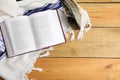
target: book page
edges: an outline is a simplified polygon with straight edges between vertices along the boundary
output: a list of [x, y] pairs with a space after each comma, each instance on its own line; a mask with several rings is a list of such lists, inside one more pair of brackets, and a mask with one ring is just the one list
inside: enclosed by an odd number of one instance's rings
[[64, 36], [62, 31], [60, 23], [58, 18], [57, 11], [55, 10], [49, 10], [47, 11], [36, 13], [30, 16], [31, 21], [32, 23], [34, 35], [36, 40], [35, 39], [37, 49], [42, 48], [48, 47], [54, 45], [59, 44], [65, 42]]
[[5, 22], [7, 31], [9, 34], [8, 35], [10, 38], [11, 44], [14, 52], [13, 53], [7, 52], [10, 53], [12, 55], [16, 55], [30, 51], [35, 50], [35, 45], [34, 38], [32, 32], [30, 23], [27, 16], [22, 16], [18, 17], [12, 18], [6, 20]]
[[[0, 28], [1, 26], [1, 31], [3, 39], [5, 46], [6, 50], [8, 51], [6, 52], [10, 52], [13, 53], [13, 48], [11, 43], [10, 38], [8, 35], [9, 33], [5, 30], [7, 30], [6, 27], [5, 23], [3, 21], [0, 25], [1, 25]], [[6, 48], [6, 47], [7, 47], [8, 48]]]

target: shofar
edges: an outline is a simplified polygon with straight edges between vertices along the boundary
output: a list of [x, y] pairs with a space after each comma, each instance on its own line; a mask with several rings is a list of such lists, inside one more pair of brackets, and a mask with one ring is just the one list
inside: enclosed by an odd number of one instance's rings
[[[83, 37], [83, 33], [84, 31], [87, 32], [90, 28], [91, 27], [90, 22], [87, 23], [89, 24], [84, 24], [85, 22], [84, 23], [85, 19], [83, 18], [83, 14], [86, 14], [88, 13], [84, 11], [86, 10], [84, 10], [79, 6], [75, 0], [61, 0], [62, 2], [62, 4], [66, 12], [66, 14], [70, 15], [71, 17], [75, 19], [76, 22], [80, 28], [80, 33], [79, 31], [78, 39], [81, 39]], [[87, 15], [88, 19], [89, 19], [88, 15]], [[89, 21], [91, 20], [87, 20]], [[86, 27], [88, 28], [85, 28]]]

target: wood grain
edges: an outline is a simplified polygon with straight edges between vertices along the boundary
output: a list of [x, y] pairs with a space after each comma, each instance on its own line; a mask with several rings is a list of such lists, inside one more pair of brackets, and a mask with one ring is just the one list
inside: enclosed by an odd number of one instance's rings
[[90, 17], [92, 24], [93, 27], [120, 27], [120, 4], [119, 3], [111, 4], [113, 3], [106, 4], [102, 3], [98, 4], [94, 3], [86, 4], [88, 3], [82, 3], [80, 4], [85, 10], [86, 8], [86, 10], [90, 16]]
[[120, 2], [120, 0], [75, 0], [78, 2]]
[[[33, 71], [31, 72], [33, 73], [29, 74], [29, 79], [31, 79], [36, 80], [34, 79], [41, 80], [120, 80], [120, 59], [107, 59], [103, 58], [104, 57], [110, 58], [120, 58], [120, 3], [116, 3], [119, 2], [120, 2], [120, 0], [77, 0], [82, 7], [88, 11], [90, 18], [92, 22], [92, 27], [94, 27], [89, 32], [85, 33], [83, 40], [77, 40], [70, 42], [68, 39], [68, 43], [57, 46], [55, 46], [55, 50], [50, 53], [52, 53], [50, 57], [72, 57], [70, 58], [40, 58], [35, 65], [35, 67], [39, 67], [43, 68], [44, 71], [40, 73]], [[102, 58], [73, 58], [74, 57], [102, 57]], [[77, 35], [77, 30], [76, 33]]]
[[[71, 42], [72, 41], [69, 41], [65, 44], [59, 45], [54, 47], [54, 51], [51, 51], [51, 55], [48, 57], [120, 57], [120, 53], [117, 52], [120, 52], [120, 28], [92, 28], [91, 31], [90, 31], [87, 33], [85, 33], [84, 38], [81, 40], [75, 40]], [[77, 30], [76, 33], [77, 35]]]
[[90, 59], [86, 58], [41, 58], [40, 60], [39, 58], [35, 66], [37, 67], [41, 67], [45, 70], [44, 71], [39, 73], [39, 72], [34, 71], [29, 75], [29, 79], [40, 80], [119, 80], [120, 78], [120, 60], [118, 59], [105, 59], [89, 58]]

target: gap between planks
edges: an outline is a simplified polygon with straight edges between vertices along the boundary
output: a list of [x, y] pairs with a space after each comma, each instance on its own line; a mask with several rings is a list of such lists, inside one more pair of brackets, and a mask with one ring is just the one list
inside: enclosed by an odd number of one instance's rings
[[[51, 55], [48, 57], [107, 57], [116, 58], [120, 58], [120, 54], [117, 52], [120, 52], [120, 28], [92, 28], [89, 32], [85, 33], [84, 38], [81, 40], [75, 40], [71, 42], [71, 40], [70, 42], [68, 38], [68, 42], [65, 44], [63, 44], [55, 46], [53, 51], [51, 51]], [[77, 35], [77, 30], [76, 33]]]

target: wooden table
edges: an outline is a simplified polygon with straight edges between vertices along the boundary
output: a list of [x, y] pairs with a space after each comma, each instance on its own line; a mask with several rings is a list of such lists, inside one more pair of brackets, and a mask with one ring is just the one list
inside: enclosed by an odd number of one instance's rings
[[[60, 58], [44, 58], [38, 59], [37, 63], [35, 65], [36, 67], [40, 67], [39, 66], [44, 69], [44, 71], [40, 73], [33, 71], [29, 76], [30, 79], [47, 80], [120, 80], [120, 59], [116, 59], [100, 58], [78, 58], [79, 56], [80, 55], [76, 53], [82, 52], [80, 53], [95, 53], [93, 54], [102, 53], [108, 53], [106, 52], [113, 53], [120, 53], [120, 4], [120, 0], [77, 0], [81, 6], [87, 10], [89, 14], [93, 25], [91, 31], [90, 31], [83, 37], [88, 39], [84, 39], [81, 41], [75, 41], [71, 43], [67, 44], [68, 45], [64, 47], [59, 46], [55, 47], [55, 49], [52, 53], [50, 57], [62, 57]], [[97, 46], [98, 48], [99, 49], [95, 48], [88, 48], [90, 46]], [[71, 48], [67, 48], [67, 46], [75, 47], [76, 49]], [[93, 34], [92, 39], [90, 34]], [[82, 46], [80, 50], [79, 51], [79, 47]], [[69, 57], [67, 58], [62, 58], [64, 57]]]
[[[120, 53], [120, 0], [76, 0], [83, 8], [87, 10], [90, 16], [92, 23], [92, 28], [89, 32], [85, 34], [84, 39], [80, 41], [76, 40], [73, 42], [63, 46], [65, 46], [66, 47], [60, 46], [56, 46], [54, 51], [52, 51], [52, 55], [47, 58], [42, 58], [38, 59], [35, 65], [35, 67], [39, 67], [43, 68], [43, 72], [38, 73], [40, 72], [33, 71], [28, 75], [29, 77], [29, 79], [38, 80], [120, 80], [120, 59], [96, 58], [79, 58], [80, 55], [78, 53], [80, 52], [85, 54], [86, 53], [100, 54], [107, 53]], [[58, 57], [56, 58], [49, 58], [51, 57]], [[92, 37], [91, 39], [91, 35], [93, 35]], [[69, 49], [68, 47], [69, 45]], [[80, 46], [80, 50], [79, 48]]]
[[[108, 53], [106, 52], [113, 53], [120, 53], [120, 4], [120, 0], [77, 0], [80, 5], [85, 9], [87, 10], [89, 14], [93, 25], [91, 31], [88, 32], [84, 37], [84, 38], [88, 38], [89, 36], [89, 39], [84, 39], [81, 41], [77, 41], [77, 40], [71, 43], [67, 44], [68, 45], [64, 47], [59, 46], [55, 47], [55, 49], [52, 53], [50, 57], [62, 57], [60, 58], [39, 58], [35, 65], [36, 67], [40, 67], [44, 69], [43, 72], [39, 73], [35, 71], [32, 72], [29, 76], [30, 79], [45, 80], [120, 80], [120, 59], [116, 59], [100, 58], [78, 58], [79, 56], [80, 55], [76, 53], [82, 52], [80, 53], [95, 53], [93, 54], [102, 53]], [[67, 48], [67, 46], [73, 46], [77, 49], [70, 48]], [[89, 46], [97, 46], [97, 48], [91, 47], [93, 48], [89, 48]], [[92, 39], [91, 41], [91, 38], [90, 34], [93, 34]], [[79, 51], [79, 47], [82, 46], [80, 50]]]
[[120, 60], [118, 59], [109, 59], [87, 58], [41, 58], [40, 60], [39, 58], [35, 66], [38, 67], [40, 67], [44, 69], [43, 72], [38, 73], [40, 72], [33, 71], [31, 72], [33, 73], [29, 74], [29, 78], [35, 80], [120, 80]]

